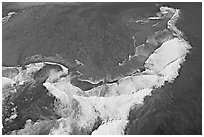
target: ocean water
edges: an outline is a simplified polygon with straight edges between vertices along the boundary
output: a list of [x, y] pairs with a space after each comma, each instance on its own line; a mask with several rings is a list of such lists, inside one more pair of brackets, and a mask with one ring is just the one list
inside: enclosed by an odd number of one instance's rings
[[186, 60], [187, 61], [183, 63], [182, 68], [179, 73], [180, 73], [177, 79], [171, 85], [170, 83], [160, 89], [153, 91], [152, 96], [145, 99], [145, 105], [141, 108], [135, 114], [134, 109], [129, 118], [131, 122], [130, 122], [126, 133], [129, 134], [202, 134], [202, 23], [202, 3], [165, 3], [166, 5], [181, 9], [182, 13], [181, 17], [176, 25], [183, 32], [186, 39], [191, 44], [192, 48], [187, 56]]
[[[176, 80], [172, 83], [167, 83], [161, 88], [156, 89], [152, 91], [152, 95], [146, 97], [142, 107], [135, 106], [137, 107], [131, 111], [129, 116], [128, 121], [121, 120], [106, 124], [112, 127], [117, 126], [115, 133], [119, 132], [116, 130], [121, 130], [126, 129], [121, 133], [130, 134], [201, 134], [201, 129], [202, 125], [201, 121], [202, 117], [202, 100], [201, 96], [202, 92], [202, 53], [201, 28], [201, 3], [159, 3], [161, 4], [180, 9], [182, 11], [182, 15], [177, 24], [178, 28], [183, 31], [186, 39], [191, 44], [192, 48], [187, 56], [186, 61], [182, 65], [182, 67], [179, 72], [179, 75]], [[105, 4], [106, 8], [102, 8], [110, 14], [115, 14], [120, 12], [121, 5], [119, 4], [115, 6], [114, 4]], [[147, 9], [149, 5], [151, 8], [154, 3], [143, 4], [145, 3], [136, 3], [132, 4], [130, 3], [126, 3], [123, 10], [128, 9], [132, 7], [139, 6], [137, 7], [145, 6]], [[74, 105], [75, 109], [81, 104], [82, 108], [86, 110], [86, 106], [82, 106], [87, 103], [87, 106], [92, 105], [91, 101], [87, 102], [85, 98], [73, 97], [81, 103]], [[52, 116], [49, 111], [44, 113], [48, 113], [48, 117], [52, 117], [50, 122], [52, 126], [56, 127], [57, 130], [51, 130], [53, 134], [63, 134], [63, 129], [61, 133], [59, 128], [57, 128], [57, 125], [52, 123], [52, 119], [56, 119], [57, 116]], [[68, 126], [70, 121], [61, 119], [58, 123], [66, 124], [67, 128], [74, 128]], [[122, 110], [118, 109], [122, 116], [126, 117], [124, 112], [128, 111], [124, 107], [120, 109]], [[39, 107], [36, 100], [36, 108], [38, 113], [36, 115], [40, 113], [43, 109]], [[39, 87], [42, 89], [44, 96], [48, 91], [43, 87]], [[91, 110], [90, 117], [84, 117], [88, 119], [95, 113], [88, 107], [87, 108]], [[95, 99], [94, 97], [89, 99], [95, 103]], [[99, 102], [99, 106], [94, 106], [99, 109], [101, 109], [100, 107], [103, 103], [101, 105]], [[116, 104], [120, 97], [115, 98]], [[43, 125], [43, 122], [39, 123], [35, 125]], [[58, 85], [60, 89], [63, 89], [63, 86]], [[104, 111], [104, 115], [108, 115], [106, 111]], [[55, 98], [50, 97], [50, 101]], [[103, 100], [103, 98], [98, 99], [98, 101]], [[110, 109], [110, 112], [115, 110], [114, 109]], [[81, 125], [86, 124], [82, 121]], [[47, 101], [44, 106], [48, 107], [47, 106]], [[80, 133], [79, 131], [75, 131], [75, 133]], [[53, 90], [53, 94], [57, 94]], [[148, 95], [150, 91], [146, 91]], [[113, 106], [105, 106], [108, 108]], [[29, 129], [29, 121], [27, 125]], [[98, 129], [102, 128], [103, 130], [103, 125]], [[129, 95], [127, 98], [131, 98]], [[113, 133], [115, 131], [110, 131]], [[52, 106], [49, 107], [52, 109]]]

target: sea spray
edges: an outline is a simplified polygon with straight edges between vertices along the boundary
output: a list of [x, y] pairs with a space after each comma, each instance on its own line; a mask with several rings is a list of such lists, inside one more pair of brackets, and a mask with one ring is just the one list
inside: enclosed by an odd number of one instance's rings
[[[165, 82], [173, 82], [179, 74], [179, 69], [181, 68], [181, 64], [185, 61], [185, 58], [191, 47], [188, 42], [187, 42], [182, 38], [183, 34], [181, 31], [176, 28], [175, 24], [179, 17], [180, 10], [167, 7], [160, 7], [160, 11], [162, 15], [165, 15], [169, 12], [174, 13], [173, 14], [167, 24], [167, 28], [171, 30], [175, 37], [172, 39], [165, 42], [149, 56], [145, 63], [145, 71], [139, 75], [133, 76], [129, 76], [121, 79], [116, 83], [106, 85], [106, 88], [97, 87], [85, 93], [81, 90], [74, 86], [69, 83], [69, 77], [65, 83], [65, 79], [61, 78], [55, 83], [50, 83], [50, 81], [47, 81], [43, 84], [52, 95], [56, 97], [61, 105], [66, 107], [70, 104], [74, 104], [77, 102], [76, 108], [72, 110], [68, 109], [68, 111], [78, 111], [72, 115], [61, 115], [64, 117], [57, 120], [58, 124], [52, 128], [50, 134], [73, 134], [76, 128], [83, 129], [83, 131], [87, 133], [98, 134], [124, 134], [124, 130], [128, 122], [129, 113], [132, 108], [136, 106], [142, 106], [144, 102], [144, 98], [151, 95], [151, 91], [155, 88], [159, 88], [163, 86]], [[104, 90], [105, 94], [101, 98], [100, 93], [98, 96], [89, 96], [88, 92], [98, 91]], [[102, 125], [99, 124], [97, 128], [93, 131], [95, 125], [98, 121], [99, 117], [102, 121]], [[153, 18], [148, 19], [159, 19], [164, 18], [161, 16]], [[23, 74], [20, 73], [17, 80], [25, 80], [19, 76]], [[64, 69], [64, 73], [69, 70]], [[61, 111], [58, 108], [57, 111]]]

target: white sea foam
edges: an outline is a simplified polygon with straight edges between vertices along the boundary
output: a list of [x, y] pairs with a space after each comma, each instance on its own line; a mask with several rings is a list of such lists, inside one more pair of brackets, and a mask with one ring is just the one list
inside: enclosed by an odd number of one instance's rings
[[56, 83], [52, 83], [48, 82], [43, 83], [43, 84], [49, 91], [52, 95], [59, 99], [62, 104], [65, 105], [69, 104], [71, 99], [73, 95], [80, 93], [83, 93], [83, 91], [79, 88], [75, 86], [73, 86], [70, 82], [70, 77], [65, 77], [67, 78], [63, 78]]
[[23, 129], [17, 130], [12, 131], [10, 134], [11, 135], [36, 135], [43, 134], [49, 130], [52, 125], [53, 127], [53, 122], [48, 120], [49, 121], [44, 120], [33, 123], [31, 119], [28, 119], [26, 122], [26, 123]]
[[8, 22], [12, 15], [17, 14], [14, 12], [9, 12], [8, 15], [2, 18], [2, 22], [3, 24], [7, 22]]
[[58, 65], [63, 69], [63, 73], [68, 74], [68, 68], [60, 64], [52, 62], [46, 62], [44, 63], [54, 65]]
[[10, 117], [5, 119], [5, 121], [11, 121], [17, 117], [18, 116], [17, 107], [17, 106], [11, 109], [11, 111], [10, 115], [11, 113]]
[[185, 42], [182, 40], [177, 39], [179, 38], [176, 38], [172, 39], [163, 43], [161, 47], [154, 51], [154, 53], [150, 55], [150, 57], [146, 60], [145, 65], [146, 68], [151, 70], [155, 72], [155, 73], [159, 73], [162, 70], [169, 64], [178, 59], [184, 56], [188, 53], [188, 49], [189, 45]]
[[22, 85], [26, 82], [30, 82], [35, 80], [33, 79], [32, 74], [34, 71], [28, 71], [27, 73], [27, 70], [22, 70], [22, 68], [19, 68], [19, 74], [13, 78], [14, 81], [20, 85]]
[[[77, 103], [77, 104], [74, 110], [68, 108], [68, 112], [73, 111], [73, 115], [63, 115], [63, 118], [57, 120], [59, 126], [55, 127], [51, 130], [50, 134], [71, 134], [74, 132], [73, 128], [73, 124], [78, 128], [87, 131], [91, 132], [93, 128], [97, 122], [99, 117], [104, 123], [97, 128], [92, 134], [124, 134], [124, 130], [128, 122], [128, 117], [130, 110], [134, 107], [138, 107], [143, 105], [145, 96], [151, 95], [151, 91], [155, 88], [158, 88], [164, 85], [165, 81], [169, 82], [173, 82], [175, 78], [179, 75], [179, 70], [181, 67], [181, 65], [185, 60], [186, 55], [191, 47], [180, 35], [182, 34], [175, 26], [176, 21], [179, 16], [180, 10], [175, 9], [166, 7], [160, 7], [161, 14], [166, 14], [168, 18], [171, 14], [171, 18], [168, 22], [168, 28], [174, 32], [177, 38], [172, 39], [163, 43], [158, 49], [154, 51], [145, 62], [145, 66], [146, 70], [140, 75], [134, 76], [130, 76], [120, 79], [118, 83], [103, 85], [95, 88], [83, 93], [83, 91], [76, 87], [70, 84], [71, 76], [60, 80], [55, 83], [47, 82], [43, 84], [49, 91], [52, 95], [59, 99], [59, 101], [64, 107], [63, 109], [71, 104]], [[103, 97], [99, 96], [101, 92], [105, 93]], [[92, 94], [93, 92], [97, 92], [97, 94]], [[161, 18], [161, 15], [156, 18]]]
[[124, 130], [128, 122], [128, 120], [113, 120], [115, 121], [110, 121], [106, 122], [103, 124], [96, 130], [92, 132], [92, 135], [122, 135], [124, 134]]
[[[128, 114], [131, 107], [138, 104], [143, 104], [143, 100], [146, 95], [150, 95], [152, 89], [142, 89], [144, 90], [140, 90], [140, 91], [133, 94], [124, 95], [108, 97], [95, 97], [97, 96], [86, 97], [78, 96], [74, 95], [73, 98], [77, 100], [80, 104], [83, 107], [92, 106], [97, 112], [97, 113], [102, 120], [106, 121], [110, 119], [127, 119]], [[90, 114], [89, 117], [91, 116]]]
[[2, 87], [3, 89], [8, 87], [11, 86], [16, 83], [15, 81], [11, 79], [6, 77], [2, 77]]
[[72, 120], [71, 120], [68, 118], [62, 118], [58, 120], [57, 121], [58, 125], [59, 124], [55, 129], [55, 127], [51, 129], [49, 135], [68, 135], [72, 133], [73, 131], [73, 127], [71, 126], [72, 124]]
[[[102, 126], [102, 128], [107, 127], [108, 127], [109, 123], [109, 121], [113, 121], [112, 126], [115, 122], [116, 125], [118, 123], [114, 121], [120, 121], [120, 125], [116, 126], [113, 133], [117, 134], [119, 133], [123, 133], [123, 130], [118, 129], [119, 127], [123, 125], [124, 127], [127, 123], [129, 112], [132, 107], [141, 106], [143, 103], [144, 96], [151, 95], [151, 89], [144, 89], [134, 94], [124, 95], [113, 97], [98, 97], [94, 96], [90, 97], [85, 97], [76, 95], [72, 95], [75, 100], [79, 102], [79, 109], [78, 107], [80, 113], [77, 113], [77, 119], [75, 114], [73, 118], [70, 114], [68, 117], [59, 119], [58, 122], [59, 122], [59, 126], [55, 128], [53, 128], [51, 134], [65, 134], [70, 133], [71, 135], [73, 122], [75, 124], [77, 128], [81, 129], [85, 129], [90, 132], [99, 118], [106, 123], [106, 124]], [[100, 132], [96, 131], [97, 135]], [[71, 121], [69, 120], [72, 119]]]
[[56, 88], [55, 87], [54, 85], [48, 82], [45, 83], [42, 84], [49, 90], [49, 91], [52, 95], [59, 99], [62, 104], [63, 102], [63, 105], [67, 105], [69, 102], [68, 103], [69, 97], [67, 94]]
[[[122, 97], [125, 96], [120, 94], [122, 93], [131, 94], [142, 88], [146, 88], [147, 87], [152, 88], [153, 86], [157, 87], [161, 87], [164, 83], [165, 81], [172, 82], [178, 75], [178, 71], [181, 67], [181, 63], [185, 61], [185, 57], [191, 47], [187, 42], [180, 37], [167, 41], [159, 48], [149, 57], [145, 63], [146, 71], [143, 73], [147, 73], [151, 72], [155, 78], [151, 78], [150, 76], [147, 76], [147, 79], [143, 79], [144, 75], [138, 76], [126, 77], [119, 81], [119, 84], [114, 84], [109, 87], [111, 87], [109, 93], [112, 92], [116, 94], [114, 94], [115, 98], [110, 100], [112, 101], [109, 104], [108, 98], [110, 99], [111, 97], [106, 97], [106, 101], [105, 101], [108, 105], [108, 107], [105, 107], [106, 105], [97, 97], [88, 97], [90, 98], [86, 101], [88, 102], [98, 102], [94, 105], [97, 109], [99, 113], [106, 114], [105, 116], [109, 118], [112, 114], [113, 112], [111, 111], [117, 112], [115, 108], [119, 109], [121, 107], [115, 106], [114, 107], [114, 102], [118, 103], [116, 97], [117, 99], [117, 95], [121, 95], [118, 97]], [[127, 120], [125, 116], [129, 115], [124, 113], [128, 111], [123, 111], [123, 113], [118, 115], [123, 117], [112, 117], [110, 118], [114, 119], [112, 124], [109, 123], [104, 125], [99, 126], [99, 128], [92, 133], [95, 134], [122, 134], [123, 128], [125, 124], [125, 122], [118, 127], [117, 118], [118, 119], [119, 118], [123, 120], [123, 121]], [[175, 10], [171, 8], [165, 7], [161, 7], [160, 9], [162, 14], [167, 14], [169, 10], [170, 11], [174, 13], [171, 20], [168, 23], [168, 28], [173, 30], [177, 35], [177, 36], [181, 34], [177, 29], [175, 26], [175, 22], [179, 16], [177, 16], [179, 11], [180, 10]], [[123, 98], [120, 98], [120, 101], [127, 107], [125, 108], [131, 107], [122, 101], [126, 101], [127, 97]], [[116, 129], [120, 129], [120, 131], [118, 132], [111, 132], [112, 127], [117, 127]], [[109, 111], [101, 109], [98, 108], [106, 108], [111, 107], [112, 106], [113, 107], [107, 110]], [[98, 107], [97, 103], [103, 106], [103, 107]], [[82, 103], [84, 103], [84, 99], [83, 101], [77, 100]], [[146, 96], [141, 96], [142, 99]], [[94, 101], [92, 101], [93, 99], [94, 98], [95, 98]], [[139, 77], [139, 80], [136, 79]], [[121, 105], [119, 102], [119, 106]], [[143, 92], [138, 92], [141, 93]]]
[[39, 63], [32, 63], [25, 66], [27, 74], [28, 73], [30, 73], [38, 71], [45, 66], [45, 63], [41, 62]]
[[163, 79], [164, 81], [173, 82], [174, 80], [179, 74], [178, 70], [181, 68], [181, 64], [185, 61], [185, 58], [183, 57], [181, 58], [180, 58], [176, 60], [167, 66], [161, 71], [160, 71], [159, 75], [160, 73], [163, 77]]
[[[19, 73], [15, 76], [11, 79], [17, 83], [17, 84], [22, 85], [26, 82], [33, 81], [34, 81], [33, 76], [32, 78], [33, 73], [39, 71], [45, 64], [41, 62], [39, 63], [32, 63], [25, 66], [25, 69], [22, 69], [22, 67], [13, 67], [14, 68], [18, 69]], [[5, 70], [8, 68], [8, 69], [12, 68], [12, 67], [4, 67], [4, 71]]]

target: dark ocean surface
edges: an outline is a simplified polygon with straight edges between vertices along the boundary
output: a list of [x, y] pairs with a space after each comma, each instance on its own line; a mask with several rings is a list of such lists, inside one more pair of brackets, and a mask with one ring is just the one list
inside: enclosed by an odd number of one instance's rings
[[177, 24], [178, 28], [184, 32], [185, 39], [191, 44], [192, 48], [190, 52], [187, 56], [186, 60], [183, 64], [178, 77], [173, 84], [169, 83], [160, 89], [153, 91], [153, 96], [145, 98], [145, 106], [137, 110], [131, 112], [130, 118], [130, 122], [126, 133], [129, 134], [202, 134], [202, 3], [163, 3], [162, 4], [176, 8], [181, 9], [182, 15]]
[[[144, 106], [138, 109], [133, 109], [130, 113], [129, 119], [130, 121], [126, 129], [126, 134], [194, 134], [202, 134], [202, 3], [158, 3], [160, 5], [167, 6], [180, 9], [182, 14], [176, 25], [184, 34], [185, 39], [191, 44], [192, 48], [186, 58], [186, 60], [183, 64], [179, 72], [180, 75], [177, 78], [173, 83], [166, 83], [166, 85], [160, 89], [153, 90], [151, 98], [146, 96]], [[44, 87], [37, 86], [31, 90], [36, 90], [34, 97], [37, 93], [41, 94], [36, 96], [34, 103], [28, 102], [25, 108], [29, 111], [28, 114], [29, 115], [33, 114], [33, 117], [29, 117], [30, 118], [36, 120], [36, 117], [40, 117], [44, 120], [46, 116], [49, 119], [53, 119], [57, 117], [56, 115], [52, 115], [53, 106], [47, 103], [51, 101], [52, 103], [54, 98], [50, 97], [46, 97], [47, 91]], [[122, 10], [143, 6], [150, 9], [153, 7], [155, 8], [152, 9], [155, 13], [156, 9], [154, 5], [157, 3], [118, 3], [119, 4], [111, 3], [105, 3], [100, 6], [104, 6], [102, 9], [109, 14], [114, 14], [118, 13]], [[17, 125], [8, 126], [5, 133], [12, 129], [17, 129], [23, 125], [22, 121]], [[29, 97], [33, 94], [20, 94], [19, 98]], [[33, 106], [37, 109], [36, 113], [32, 113], [30, 106]], [[23, 120], [24, 123], [28, 117], [27, 117], [23, 117], [23, 113], [18, 120]], [[45, 106], [51, 110], [43, 110], [43, 107]], [[16, 100], [18, 105], [24, 102]], [[38, 106], [40, 102], [43, 106]], [[4, 10], [3, 15], [7, 12]], [[38, 88], [43, 92], [39, 92]], [[44, 101], [39, 100], [44, 98]], [[46, 95], [43, 97], [39, 95]], [[43, 114], [39, 116], [40, 112]], [[24, 113], [25, 109], [21, 112]]]

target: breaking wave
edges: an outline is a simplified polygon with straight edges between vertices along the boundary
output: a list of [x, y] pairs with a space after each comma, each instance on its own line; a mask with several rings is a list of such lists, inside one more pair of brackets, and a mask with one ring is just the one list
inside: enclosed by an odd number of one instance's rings
[[[58, 99], [55, 103], [56, 111], [61, 117], [54, 122], [52, 121], [43, 121], [32, 123], [28, 120], [24, 129], [14, 131], [10, 134], [36, 134], [40, 132], [40, 127], [44, 128], [49, 126], [49, 134], [91, 134], [95, 135], [100, 134], [124, 134], [124, 131], [128, 122], [129, 111], [134, 107], [142, 107], [145, 96], [151, 96], [151, 91], [155, 89], [164, 86], [165, 82], [173, 82], [179, 74], [179, 70], [187, 54], [191, 48], [190, 44], [182, 38], [183, 35], [181, 31], [176, 28], [175, 24], [179, 17], [180, 10], [167, 7], [160, 7], [160, 13], [164, 16], [152, 17], [148, 19], [159, 19], [173, 14], [168, 22], [167, 27], [169, 29], [173, 32], [174, 38], [163, 43], [159, 48], [154, 51], [145, 62], [145, 70], [142, 72], [135, 75], [128, 76], [121, 79], [116, 83], [100, 85], [87, 91], [85, 91], [71, 84], [70, 81], [72, 78], [68, 73], [68, 69], [61, 65], [62, 71], [57, 72], [53, 71], [49, 73], [49, 76], [43, 84], [52, 96], [54, 96]], [[39, 70], [46, 64], [43, 63], [29, 64], [24, 72], [20, 71], [18, 75], [11, 79], [3, 78], [3, 86], [16, 83], [22, 83], [33, 80], [30, 74]], [[66, 77], [60, 77], [66, 74]]]

